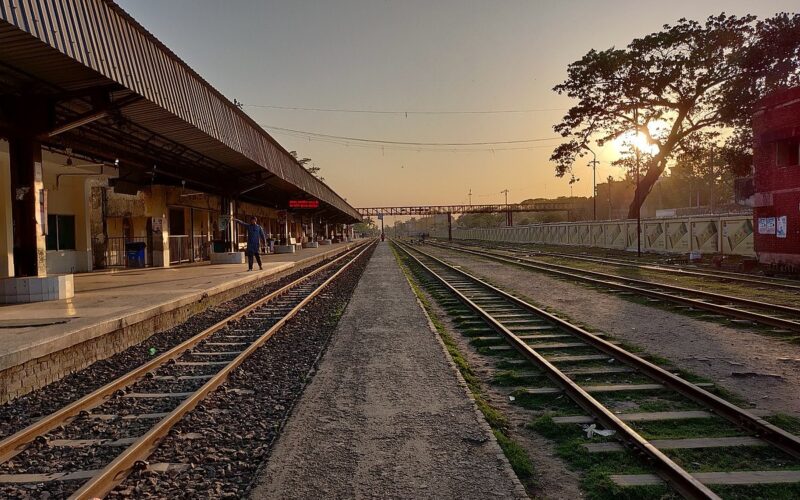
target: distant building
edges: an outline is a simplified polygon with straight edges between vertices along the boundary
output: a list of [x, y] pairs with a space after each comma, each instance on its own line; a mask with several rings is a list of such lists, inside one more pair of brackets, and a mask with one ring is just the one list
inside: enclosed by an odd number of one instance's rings
[[754, 244], [760, 262], [770, 264], [786, 264], [800, 267], [800, 86], [769, 94], [757, 104], [753, 117], [754, 155], [754, 194], [753, 198], [755, 235]]

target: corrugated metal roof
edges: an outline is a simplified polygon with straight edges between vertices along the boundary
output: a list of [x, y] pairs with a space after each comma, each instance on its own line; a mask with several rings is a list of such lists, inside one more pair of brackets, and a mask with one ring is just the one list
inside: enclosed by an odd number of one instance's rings
[[[221, 94], [116, 4], [109, 0], [0, 0], [0, 59], [13, 56], [18, 66], [21, 60], [26, 71], [53, 82], [65, 89], [86, 88], [114, 81], [146, 99], [125, 108], [122, 113], [126, 118], [163, 136], [224, 164], [246, 170], [259, 166], [353, 218], [359, 218], [359, 213], [326, 185], [299, 165], [291, 155], [249, 117]], [[20, 29], [39, 40], [35, 44]]]

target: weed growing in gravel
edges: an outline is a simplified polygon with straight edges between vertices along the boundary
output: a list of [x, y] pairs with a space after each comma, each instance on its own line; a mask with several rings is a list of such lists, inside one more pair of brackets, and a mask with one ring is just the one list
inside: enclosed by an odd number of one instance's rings
[[[652, 486], [632, 488], [622, 488], [613, 483], [609, 477], [613, 474], [630, 474], [653, 473], [634, 455], [627, 452], [601, 453], [589, 453], [582, 445], [588, 442], [580, 425], [560, 425], [555, 423], [549, 414], [538, 418], [528, 425], [529, 428], [556, 442], [556, 453], [575, 469], [585, 471], [581, 484], [588, 498], [600, 500], [657, 498], [663, 499], [679, 498], [670, 493], [666, 486]], [[600, 442], [614, 440], [610, 438], [596, 437], [591, 442]]]
[[529, 481], [533, 476], [534, 469], [532, 463], [525, 450], [499, 430], [494, 429], [493, 432], [498, 442], [509, 461], [513, 469], [519, 478], [524, 481]]
[[766, 446], [760, 447], [741, 446], [736, 447], [698, 449], [668, 450], [664, 452], [683, 468], [692, 473], [703, 472], [728, 471], [741, 471], [752, 470], [754, 464], [758, 464], [759, 470], [800, 470], [800, 461], [785, 453]]
[[630, 422], [629, 425], [646, 439], [686, 439], [701, 436], [707, 438], [741, 436], [742, 432], [723, 419], [718, 417], [706, 418], [688, 419], [642, 422]]
[[776, 414], [776, 415], [765, 417], [765, 420], [795, 435], [800, 435], [800, 418], [784, 414]]
[[721, 497], [727, 500], [743, 500], [764, 499], [787, 500], [795, 500], [800, 498], [800, 484], [795, 483], [793, 484], [753, 485], [731, 486], [712, 486], [711, 489]]

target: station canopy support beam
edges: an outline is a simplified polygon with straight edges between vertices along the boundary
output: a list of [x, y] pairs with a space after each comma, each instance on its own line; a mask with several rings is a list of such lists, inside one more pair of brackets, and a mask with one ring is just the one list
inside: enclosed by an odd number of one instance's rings
[[46, 275], [46, 245], [45, 238], [47, 217], [42, 178], [42, 147], [37, 137], [48, 125], [48, 114], [46, 105], [39, 100], [19, 98], [5, 98], [2, 103], [2, 113], [4, 120], [10, 123], [8, 138], [9, 143], [11, 211], [13, 242], [14, 274], [17, 277], [34, 277]]

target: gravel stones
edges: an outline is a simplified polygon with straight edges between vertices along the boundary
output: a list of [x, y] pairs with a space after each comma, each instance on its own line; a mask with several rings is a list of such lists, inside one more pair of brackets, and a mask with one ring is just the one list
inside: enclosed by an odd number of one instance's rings
[[[194, 316], [182, 324], [160, 333], [155, 334], [142, 343], [132, 347], [107, 359], [99, 361], [54, 383], [0, 406], [0, 439], [5, 437], [31, 424], [35, 419], [49, 414], [69, 403], [74, 401], [151, 359], [150, 349], [154, 349], [160, 354], [209, 327], [268, 293], [274, 291], [296, 279], [311, 270], [325, 264], [327, 260], [260, 287], [239, 297]], [[204, 374], [209, 372], [198, 369], [196, 374]]]
[[[364, 265], [357, 263], [333, 284], [327, 298], [313, 301], [236, 371], [225, 385], [215, 392], [171, 432], [163, 447], [175, 447], [149, 461], [188, 464], [186, 470], [170, 470], [164, 473], [138, 472], [114, 494], [140, 497], [155, 496], [186, 497], [187, 492], [196, 498], [241, 496], [260, 460], [305, 383], [307, 374], [320, 355], [335, 324], [333, 312], [343, 309]], [[96, 364], [68, 378], [92, 382], [89, 386], [57, 393], [53, 386], [6, 405], [0, 417], [6, 425], [3, 429], [10, 432], [30, 422], [31, 416], [45, 414], [107, 382], [112, 378], [147, 360], [150, 348], [166, 349], [214, 324], [233, 312], [296, 278], [298, 273], [193, 318], [182, 325], [106, 361]], [[92, 413], [115, 414], [117, 418], [106, 419], [83, 417], [48, 434], [48, 439], [111, 439], [140, 436], [150, 429], [155, 420], [119, 417], [171, 411], [178, 402], [173, 398], [137, 398], [122, 390]], [[0, 473], [47, 473], [56, 470], [60, 472], [102, 468], [121, 451], [120, 447], [93, 445], [77, 448], [52, 446], [43, 441], [0, 467]], [[203, 374], [203, 366], [181, 367], [180, 374], [174, 365], [157, 372], [158, 377], [144, 380], [136, 385], [135, 392], [189, 392], [203, 384], [205, 380], [164, 379], [171, 369], [175, 375]], [[80, 485], [76, 481], [1, 485], [0, 498], [65, 498]], [[263, 323], [274, 324], [275, 318], [264, 318]], [[35, 402], [43, 402], [46, 408], [35, 408]], [[115, 358], [119, 359], [121, 367], [112, 366]], [[54, 386], [64, 386], [68, 381], [62, 381]]]
[[309, 304], [234, 372], [224, 386], [212, 394], [175, 426], [149, 461], [189, 464], [189, 469], [155, 477], [149, 472], [135, 473], [110, 494], [108, 498], [240, 498], [245, 495], [259, 467], [267, 457], [274, 441], [307, 383], [337, 324], [339, 312], [345, 307], [372, 251], [364, 256], [322, 294]]

